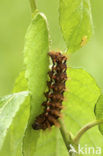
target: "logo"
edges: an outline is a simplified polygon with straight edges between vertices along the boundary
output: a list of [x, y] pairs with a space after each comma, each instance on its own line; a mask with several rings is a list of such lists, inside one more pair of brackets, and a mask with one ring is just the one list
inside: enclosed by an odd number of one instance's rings
[[101, 147], [90, 147], [86, 145], [83, 147], [79, 144], [77, 149], [76, 151], [75, 147], [72, 147], [74, 146], [70, 144], [70, 148], [69, 153], [72, 153], [72, 156], [76, 154], [83, 154], [92, 155], [90, 154], [94, 155], [93, 154], [97, 155], [101, 155], [102, 153]]

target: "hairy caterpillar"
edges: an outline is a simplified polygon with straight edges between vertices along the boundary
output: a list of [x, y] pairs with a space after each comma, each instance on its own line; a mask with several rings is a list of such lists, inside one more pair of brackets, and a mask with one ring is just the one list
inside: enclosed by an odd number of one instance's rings
[[45, 130], [45, 129], [49, 128], [54, 125], [59, 126], [58, 118], [61, 117], [61, 111], [63, 107], [62, 104], [62, 102], [64, 98], [63, 94], [65, 90], [65, 83], [67, 79], [66, 68], [67, 70], [66, 60], [67, 62], [67, 57], [63, 55], [59, 52], [49, 52], [49, 56], [51, 57], [53, 64], [51, 69], [52, 70], [48, 72], [50, 80], [47, 83], [48, 87], [48, 91], [45, 93], [46, 101], [42, 103], [42, 106], [44, 106], [44, 112], [38, 116], [36, 118], [32, 126], [34, 130], [38, 130], [41, 129]]

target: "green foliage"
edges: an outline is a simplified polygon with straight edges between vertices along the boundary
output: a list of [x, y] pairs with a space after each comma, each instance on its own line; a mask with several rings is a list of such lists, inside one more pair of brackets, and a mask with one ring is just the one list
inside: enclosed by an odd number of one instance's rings
[[30, 99], [29, 92], [22, 92], [14, 94], [2, 98], [0, 99], [0, 103], [2, 100], [2, 106], [0, 109], [0, 155], [4, 156], [8, 155], [9, 156], [21, 156], [22, 154], [22, 143], [24, 134], [27, 124], [30, 112]]
[[59, 11], [60, 17], [60, 24], [63, 35], [68, 49], [69, 49], [69, 52], [74, 52], [78, 49], [85, 45], [90, 37], [92, 32], [92, 18], [91, 11], [90, 0], [60, 0], [60, 7]]
[[[0, 155], [19, 156], [58, 156], [62, 155], [64, 156], [68, 156], [68, 152], [60, 132], [59, 129], [54, 126], [50, 130], [42, 131], [36, 131], [31, 128], [36, 116], [42, 111], [41, 103], [45, 100], [44, 95], [47, 85], [46, 83], [48, 78], [49, 59], [48, 55], [49, 47], [49, 38], [47, 25], [46, 20], [44, 15], [36, 11], [33, 16], [32, 21], [27, 31], [25, 39], [24, 54], [25, 71], [21, 72], [19, 76], [16, 81], [14, 89], [15, 94], [0, 98]], [[68, 78], [66, 85], [65, 99], [63, 103], [65, 107], [63, 111], [64, 116], [63, 119], [68, 131], [72, 131], [74, 134], [85, 124], [95, 119], [95, 116], [93, 112], [94, 106], [97, 100], [100, 95], [100, 90], [97, 86], [95, 81], [88, 73], [81, 69], [76, 69], [68, 68], [67, 72]], [[60, 0], [60, 7], [59, 11], [60, 15], [60, 23], [63, 35], [68, 48], [70, 52], [74, 52], [81, 47], [84, 46], [90, 37], [92, 32], [92, 20], [91, 15], [90, 0], [75, 0], [77, 1], [69, 0]], [[94, 129], [89, 132], [85, 135], [81, 141], [81, 145], [88, 144], [88, 146], [102, 146], [102, 139], [99, 133], [95, 127]], [[98, 102], [96, 106], [96, 115], [97, 119], [102, 119], [102, 98]], [[29, 90], [32, 96], [31, 101], [29, 93], [25, 90]], [[35, 6], [34, 1], [30, 0], [31, 4]], [[100, 130], [103, 134], [103, 128], [101, 125]], [[35, 9], [35, 7], [32, 7], [32, 13]]]
[[49, 52], [48, 43], [48, 31], [46, 23], [44, 16], [44, 15], [37, 13], [37, 14], [32, 20], [32, 22], [28, 29], [27, 33], [26, 33], [24, 51], [24, 61], [26, 65], [26, 78], [28, 81], [28, 87], [32, 94], [33, 101], [32, 106], [32, 110], [33, 114], [35, 114], [34, 109], [35, 111], [35, 107], [38, 111], [39, 106], [43, 99], [43, 93], [46, 87], [47, 75], [49, 62], [48, 57], [48, 50]]
[[[103, 120], [103, 95], [101, 95], [98, 100], [95, 107], [95, 113], [97, 120]], [[99, 129], [102, 135], [103, 135], [103, 124], [101, 124], [100, 126], [99, 124]]]
[[[34, 121], [35, 117], [40, 113], [41, 109], [41, 103], [43, 102], [44, 98], [44, 92], [46, 88], [47, 75], [49, 63], [48, 54], [49, 49], [48, 45], [49, 43], [48, 34], [48, 30], [46, 22], [45, 16], [39, 13], [37, 13], [35, 17], [32, 20], [32, 22], [26, 34], [25, 40], [24, 53], [24, 61], [26, 65], [26, 77], [28, 81], [28, 87], [32, 94], [31, 109], [32, 107], [31, 111], [29, 123], [25, 136], [24, 141], [24, 155], [33, 155], [34, 149], [36, 145], [35, 146], [37, 137], [38, 139], [39, 132], [35, 132], [32, 128], [32, 126], [31, 126]], [[29, 147], [28, 145], [29, 143]]]
[[[93, 111], [94, 110], [94, 106], [97, 100], [100, 95], [100, 90], [96, 84], [95, 80], [85, 71], [82, 69], [68, 69], [67, 73], [68, 75], [69, 80], [68, 80], [66, 85], [67, 89], [66, 93], [65, 94], [64, 109], [63, 114], [64, 112], [64, 122], [68, 130], [69, 131], [74, 132], [72, 133], [76, 134], [78, 130], [84, 126], [86, 124], [96, 119]], [[90, 147], [95, 147], [100, 146], [101, 148], [103, 139], [101, 137], [97, 128], [93, 128], [84, 135], [81, 140], [81, 145], [85, 145], [86, 144]]]

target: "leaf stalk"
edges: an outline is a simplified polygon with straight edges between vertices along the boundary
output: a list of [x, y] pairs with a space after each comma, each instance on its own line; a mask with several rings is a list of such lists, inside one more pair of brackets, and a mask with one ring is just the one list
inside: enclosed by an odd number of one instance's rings
[[90, 129], [94, 127], [95, 126], [102, 124], [103, 124], [103, 120], [96, 120], [91, 122], [87, 124], [82, 128], [81, 128], [75, 137], [73, 138], [72, 134], [69, 132], [67, 132], [64, 124], [62, 120], [60, 118], [59, 121], [61, 126], [60, 129], [63, 139], [68, 151], [70, 156], [75, 156], [79, 154], [72, 152], [70, 152], [71, 146], [70, 146], [71, 144], [73, 148], [74, 147], [75, 150], [78, 151], [78, 145], [81, 138], [85, 133], [86, 132]]
[[81, 138], [84, 134], [86, 132], [90, 129], [94, 127], [95, 126], [102, 124], [103, 124], [103, 120], [96, 120], [94, 121], [93, 121], [87, 124], [82, 128], [81, 128], [73, 140], [74, 143], [78, 145]]

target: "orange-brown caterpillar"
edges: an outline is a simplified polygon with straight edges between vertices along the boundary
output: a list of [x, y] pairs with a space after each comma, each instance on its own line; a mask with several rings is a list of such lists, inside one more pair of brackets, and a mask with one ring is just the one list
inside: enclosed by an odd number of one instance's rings
[[46, 101], [42, 103], [42, 106], [44, 106], [44, 112], [38, 116], [36, 118], [32, 126], [34, 130], [38, 130], [41, 129], [45, 130], [45, 129], [49, 128], [54, 125], [58, 126], [59, 125], [58, 118], [61, 117], [61, 112], [60, 112], [63, 107], [62, 104], [62, 102], [64, 98], [63, 94], [65, 90], [65, 81], [67, 80], [67, 76], [66, 71], [67, 67], [66, 63], [67, 59], [66, 56], [63, 55], [59, 52], [49, 52], [49, 56], [51, 57], [53, 64], [53, 65], [50, 72], [49, 70], [49, 75], [50, 79], [47, 83], [48, 87], [48, 92], [45, 93]]

